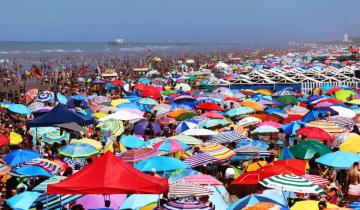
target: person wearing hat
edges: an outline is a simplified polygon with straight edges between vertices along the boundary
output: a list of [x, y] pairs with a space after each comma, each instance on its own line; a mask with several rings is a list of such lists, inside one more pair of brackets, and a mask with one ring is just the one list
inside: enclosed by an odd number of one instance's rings
[[326, 195], [325, 197], [327, 201], [328, 202], [332, 204], [333, 204], [337, 205], [339, 201], [339, 199], [337, 195], [338, 189], [338, 188], [335, 183], [331, 183], [327, 188], [326, 191]]

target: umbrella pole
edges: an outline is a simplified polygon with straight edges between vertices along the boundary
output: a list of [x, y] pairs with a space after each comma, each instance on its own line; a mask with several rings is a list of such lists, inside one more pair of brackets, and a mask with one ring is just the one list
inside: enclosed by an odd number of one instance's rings
[[283, 196], [286, 202], [287, 207], [289, 208], [288, 200], [283, 190], [282, 192]]
[[157, 207], [160, 207], [160, 193], [158, 196]]
[[59, 194], [60, 198], [59, 196], [60, 201], [59, 199], [60, 203], [59, 204], [61, 209], [62, 205], [61, 202], [62, 204], [61, 195], [62, 194]]

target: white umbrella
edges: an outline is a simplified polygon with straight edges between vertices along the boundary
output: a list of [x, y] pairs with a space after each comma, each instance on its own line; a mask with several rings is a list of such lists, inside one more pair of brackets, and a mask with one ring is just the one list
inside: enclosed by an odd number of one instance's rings
[[258, 118], [254, 117], [246, 117], [242, 119], [236, 124], [239, 126], [244, 127], [254, 125], [262, 122], [262, 120]]
[[208, 129], [198, 128], [192, 128], [187, 130], [180, 134], [183, 134], [181, 135], [197, 136], [206, 136], [215, 135], [219, 133]]
[[330, 106], [330, 108], [339, 113], [338, 115], [342, 117], [351, 118], [355, 117], [356, 115], [356, 114], [353, 110], [340, 106]]
[[120, 110], [116, 112], [112, 114], [111, 114], [99, 119], [99, 121], [105, 121], [113, 119], [116, 120], [130, 120], [143, 119], [143, 117], [136, 114], [128, 111], [126, 110]]
[[155, 75], [159, 75], [160, 73], [156, 70], [151, 70], [147, 72], [146, 75], [147, 76]]

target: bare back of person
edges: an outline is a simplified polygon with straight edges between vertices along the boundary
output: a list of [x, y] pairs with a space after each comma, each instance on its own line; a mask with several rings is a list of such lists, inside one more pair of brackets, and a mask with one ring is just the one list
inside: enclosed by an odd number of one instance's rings
[[360, 173], [357, 168], [351, 168], [349, 171], [349, 184], [354, 185], [356, 185], [360, 183]]

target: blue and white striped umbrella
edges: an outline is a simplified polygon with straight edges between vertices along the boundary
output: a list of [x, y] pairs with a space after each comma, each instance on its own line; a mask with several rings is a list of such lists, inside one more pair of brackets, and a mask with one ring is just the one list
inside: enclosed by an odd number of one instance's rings
[[176, 133], [179, 134], [189, 129], [194, 128], [198, 125], [197, 124], [195, 121], [190, 121], [186, 120], [188, 121], [184, 121], [178, 124], [176, 128]]
[[257, 140], [243, 140], [245, 141], [240, 141], [238, 145], [237, 144], [237, 148], [240, 148], [246, 146], [255, 146], [266, 150], [266, 148], [267, 150], [269, 146], [265, 141]]
[[219, 144], [223, 144], [231, 142], [246, 140], [252, 140], [247, 137], [243, 136], [243, 135], [236, 131], [226, 131], [221, 133], [220, 133], [214, 136], [212, 136], [211, 140], [210, 138], [210, 142], [218, 143]]

